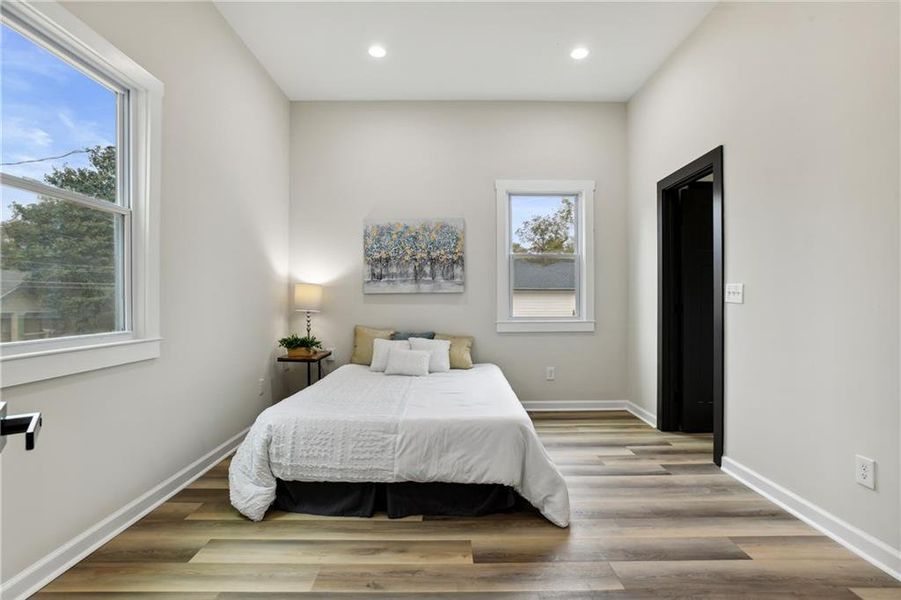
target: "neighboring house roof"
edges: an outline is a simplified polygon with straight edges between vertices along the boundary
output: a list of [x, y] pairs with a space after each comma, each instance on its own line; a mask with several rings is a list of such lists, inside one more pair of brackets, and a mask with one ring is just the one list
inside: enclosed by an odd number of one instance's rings
[[575, 274], [574, 263], [567, 261], [554, 261], [544, 265], [535, 260], [514, 260], [513, 286], [514, 290], [575, 290]]
[[3, 297], [14, 291], [24, 282], [26, 275], [25, 273], [13, 270], [2, 270], [0, 273], [0, 297]]

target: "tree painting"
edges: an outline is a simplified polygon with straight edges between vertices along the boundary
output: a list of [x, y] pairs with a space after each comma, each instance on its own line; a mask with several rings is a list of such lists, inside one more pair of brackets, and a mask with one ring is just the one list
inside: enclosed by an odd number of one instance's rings
[[437, 220], [369, 221], [364, 225], [364, 293], [445, 293], [462, 292], [464, 284], [464, 227], [462, 219], [443, 219]]

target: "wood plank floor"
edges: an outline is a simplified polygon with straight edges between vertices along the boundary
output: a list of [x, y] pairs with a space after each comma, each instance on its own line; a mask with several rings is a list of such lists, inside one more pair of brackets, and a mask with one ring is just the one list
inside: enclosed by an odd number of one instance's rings
[[376, 595], [386, 598], [660, 599], [665, 598], [901, 598], [901, 584], [719, 471], [711, 461], [711, 436], [660, 433], [624, 411], [599, 413], [534, 413], [533, 420], [546, 448], [567, 479], [574, 517], [570, 529], [556, 528], [534, 512], [527, 511], [476, 518], [412, 517], [400, 520], [320, 517], [271, 511], [260, 524], [244, 520], [229, 504], [226, 460], [39, 592], [38, 598], [276, 599], [287, 598], [355, 598]]

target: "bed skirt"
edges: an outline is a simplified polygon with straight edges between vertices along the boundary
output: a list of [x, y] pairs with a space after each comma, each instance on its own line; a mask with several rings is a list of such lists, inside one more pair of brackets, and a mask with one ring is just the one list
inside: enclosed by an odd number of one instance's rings
[[511, 487], [494, 484], [466, 484], [433, 482], [427, 483], [406, 482], [390, 483], [300, 482], [276, 480], [276, 497], [272, 507], [284, 511], [329, 516], [347, 516], [370, 517], [377, 512], [386, 512], [389, 518], [399, 518], [416, 515], [478, 516], [512, 510], [520, 505], [520, 497]]

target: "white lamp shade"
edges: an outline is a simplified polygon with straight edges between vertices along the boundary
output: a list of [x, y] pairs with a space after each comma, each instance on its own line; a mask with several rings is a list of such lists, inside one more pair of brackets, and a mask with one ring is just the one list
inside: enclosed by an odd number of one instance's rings
[[315, 312], [321, 311], [322, 297], [322, 287], [316, 284], [298, 283], [294, 289], [294, 307], [296, 311]]

